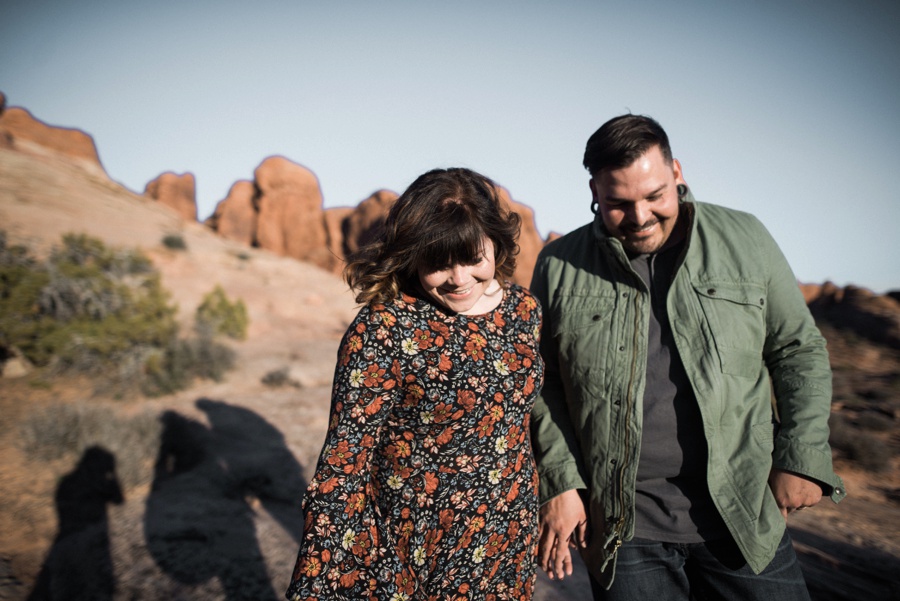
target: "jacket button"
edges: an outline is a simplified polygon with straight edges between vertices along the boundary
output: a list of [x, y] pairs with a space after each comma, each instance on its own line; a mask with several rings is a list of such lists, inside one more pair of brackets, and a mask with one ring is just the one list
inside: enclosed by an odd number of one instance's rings
[[625, 346], [620, 346], [619, 349], [619, 351], [625, 351]]
[[765, 305], [765, 299], [763, 298], [760, 299], [760, 304], [761, 306]]
[[621, 400], [618, 399], [614, 401], [614, 405], [619, 406], [621, 405]]
[[616, 465], [617, 463], [617, 459], [611, 459], [610, 462], [612, 465]]
[[595, 321], [599, 321], [601, 318], [602, 317], [598, 314], [596, 314], [592, 316], [592, 320]]
[[706, 292], [710, 295], [715, 295], [716, 293], [716, 289], [712, 288], [709, 288]]

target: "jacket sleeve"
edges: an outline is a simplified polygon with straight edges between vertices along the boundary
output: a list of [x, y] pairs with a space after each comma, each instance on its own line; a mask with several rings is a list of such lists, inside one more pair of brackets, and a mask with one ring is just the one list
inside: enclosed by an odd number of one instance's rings
[[565, 389], [560, 375], [558, 350], [553, 332], [554, 311], [550, 310], [551, 305], [547, 269], [548, 258], [542, 253], [537, 262], [530, 287], [531, 291], [543, 307], [540, 350], [545, 363], [545, 375], [543, 387], [536, 399], [532, 413], [531, 428], [532, 441], [539, 474], [539, 497], [542, 504], [567, 490], [588, 488], [587, 479], [579, 446], [567, 405]]
[[795, 277], [785, 258], [769, 233], [760, 223], [760, 242], [769, 271], [766, 301], [766, 337], [763, 352], [765, 362], [771, 376], [780, 426], [775, 441], [772, 466], [811, 478], [820, 483], [835, 503], [846, 495], [841, 479], [833, 472], [828, 423], [831, 408], [832, 378], [825, 340], [819, 331], [807, 307]]

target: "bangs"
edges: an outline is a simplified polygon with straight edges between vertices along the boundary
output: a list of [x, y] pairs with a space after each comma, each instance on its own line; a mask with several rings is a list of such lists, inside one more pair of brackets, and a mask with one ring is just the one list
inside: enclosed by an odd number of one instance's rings
[[481, 260], [484, 247], [485, 232], [469, 212], [459, 207], [459, 210], [454, 210], [432, 221], [416, 243], [415, 266], [429, 272], [441, 270], [455, 264], [470, 265], [477, 263]]

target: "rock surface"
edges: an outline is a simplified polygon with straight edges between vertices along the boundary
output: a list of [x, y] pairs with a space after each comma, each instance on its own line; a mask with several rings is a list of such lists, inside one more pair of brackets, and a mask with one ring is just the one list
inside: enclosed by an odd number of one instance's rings
[[196, 192], [195, 178], [190, 172], [180, 175], [170, 172], [165, 172], [147, 184], [144, 194], [149, 197], [172, 209], [184, 219], [188, 221], [196, 221], [197, 217]]
[[105, 175], [92, 137], [78, 129], [50, 126], [35, 118], [26, 109], [17, 107], [6, 107], [6, 99], [0, 93], [0, 146], [42, 156], [48, 153], [64, 156], [71, 164], [79, 166], [92, 173]]

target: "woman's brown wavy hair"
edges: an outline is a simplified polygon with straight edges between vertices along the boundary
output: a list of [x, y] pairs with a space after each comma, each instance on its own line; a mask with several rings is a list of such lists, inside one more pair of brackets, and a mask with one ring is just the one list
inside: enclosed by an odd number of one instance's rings
[[456, 264], [475, 264], [481, 257], [485, 236], [491, 240], [494, 247], [496, 278], [504, 284], [511, 278], [515, 270], [520, 220], [519, 215], [501, 205], [497, 187], [490, 179], [466, 168], [434, 169], [418, 177], [390, 208], [381, 236], [350, 258], [344, 269], [344, 278], [356, 295], [356, 302], [369, 305], [388, 302], [403, 292], [415, 295], [420, 291], [418, 270], [435, 271]]

